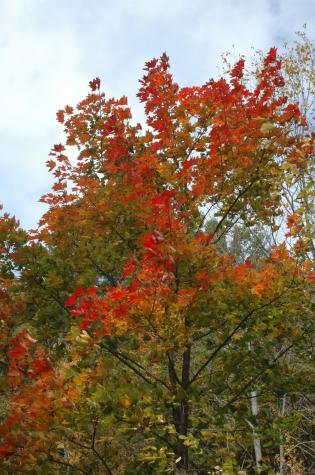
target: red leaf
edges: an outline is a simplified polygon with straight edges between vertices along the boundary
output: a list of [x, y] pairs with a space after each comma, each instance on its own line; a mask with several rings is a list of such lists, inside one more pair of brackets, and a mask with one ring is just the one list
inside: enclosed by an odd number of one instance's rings
[[65, 118], [64, 113], [64, 111], [63, 110], [59, 110], [56, 114], [57, 120], [58, 122], [63, 123], [64, 123]]
[[161, 210], [169, 207], [170, 206], [170, 202], [174, 195], [174, 191], [168, 190], [165, 191], [155, 196], [154, 197], [152, 201], [153, 201], [153, 204], [156, 208]]
[[133, 259], [129, 261], [128, 261], [124, 267], [122, 274], [122, 278], [124, 279], [126, 278], [135, 272], [136, 268], [136, 261], [137, 260]]
[[89, 85], [92, 91], [95, 91], [100, 88], [100, 80], [98, 77], [89, 82]]

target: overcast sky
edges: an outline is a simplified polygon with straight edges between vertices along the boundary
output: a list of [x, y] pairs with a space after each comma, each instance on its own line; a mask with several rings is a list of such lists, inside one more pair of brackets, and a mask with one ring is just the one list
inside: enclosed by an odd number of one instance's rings
[[88, 81], [99, 75], [106, 93], [113, 96], [127, 95], [137, 117], [141, 117], [141, 108], [136, 99], [136, 93], [144, 62], [166, 51], [170, 58], [175, 80], [181, 85], [201, 84], [209, 78], [217, 76], [221, 53], [234, 49], [236, 54], [249, 54], [252, 47], [266, 50], [273, 46], [280, 46], [285, 41], [292, 41], [296, 31], [307, 23], [308, 36], [315, 37], [315, 0], [90, 0], [0, 0], [0, 136], [1, 152], [0, 199], [5, 209], [16, 216], [24, 227], [34, 227], [45, 208], [38, 202], [38, 198], [50, 189], [50, 179], [45, 164], [51, 146], [62, 139], [62, 126], [55, 121], [56, 111], [66, 104], [75, 104], [86, 95]]

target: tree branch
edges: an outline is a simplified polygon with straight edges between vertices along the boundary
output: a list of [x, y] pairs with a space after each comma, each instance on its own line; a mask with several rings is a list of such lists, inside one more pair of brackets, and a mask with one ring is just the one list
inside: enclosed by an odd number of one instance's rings
[[[271, 367], [283, 356], [293, 347], [295, 346], [297, 342], [295, 341], [285, 348], [278, 353], [269, 364], [268, 366], [261, 371], [255, 376], [250, 379], [239, 391], [235, 396], [226, 403], [223, 407], [226, 407], [232, 404], [237, 401], [237, 399], [254, 383], [256, 383], [259, 378]], [[301, 338], [305, 335], [306, 331], [301, 335]]]
[[233, 337], [243, 326], [246, 322], [255, 312], [267, 307], [276, 301], [281, 298], [284, 293], [283, 291], [282, 293], [272, 299], [268, 302], [260, 306], [253, 309], [245, 315], [239, 323], [229, 335], [225, 339], [210, 355], [204, 363], [195, 374], [189, 382], [188, 386], [194, 382], [202, 372], [214, 358], [219, 352], [222, 349], [228, 344]]
[[[111, 348], [104, 344], [101, 344], [101, 347], [107, 351], [123, 363], [136, 374], [146, 382], [151, 385], [154, 384], [149, 378], [152, 378], [155, 382], [159, 383], [163, 386], [170, 391], [170, 387], [162, 380], [151, 373], [145, 368], [134, 360], [128, 356], [117, 351]], [[141, 373], [144, 372], [145, 374]]]

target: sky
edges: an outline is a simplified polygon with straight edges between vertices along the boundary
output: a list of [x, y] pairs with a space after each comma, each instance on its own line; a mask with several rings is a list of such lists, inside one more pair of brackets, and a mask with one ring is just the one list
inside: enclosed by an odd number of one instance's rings
[[308, 36], [315, 39], [315, 0], [85, 0], [0, 0], [0, 166], [0, 200], [5, 210], [18, 218], [24, 228], [33, 228], [46, 208], [37, 200], [49, 190], [52, 182], [45, 164], [51, 147], [62, 140], [62, 126], [56, 122], [56, 112], [66, 104], [74, 105], [87, 95], [89, 81], [97, 76], [101, 78], [103, 90], [110, 96], [127, 95], [136, 119], [140, 120], [143, 116], [142, 106], [137, 101], [136, 94], [144, 63], [166, 51], [169, 56], [175, 81], [182, 86], [202, 83], [220, 74], [221, 54], [231, 50], [236, 57], [240, 54], [251, 55], [253, 48], [267, 50], [273, 46], [279, 47], [285, 42], [294, 42], [294, 33], [307, 23]]

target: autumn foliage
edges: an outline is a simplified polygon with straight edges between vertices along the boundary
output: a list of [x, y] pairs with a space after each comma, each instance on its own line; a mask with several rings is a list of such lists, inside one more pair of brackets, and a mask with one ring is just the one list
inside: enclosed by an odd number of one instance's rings
[[[174, 82], [166, 54], [147, 63], [137, 96], [145, 109], [146, 127], [134, 123], [126, 98], [110, 99], [102, 92], [99, 78], [90, 81], [90, 94], [74, 108], [67, 106], [56, 114], [65, 131], [65, 143], [53, 146], [47, 165], [55, 179], [52, 190], [40, 199], [48, 205], [37, 229], [25, 234], [5, 218], [4, 244], [10, 235], [15, 244], [4, 249], [4, 261], [13, 268], [2, 267], [0, 309], [6, 332], [5, 391], [8, 404], [0, 430], [3, 473], [144, 473], [227, 473], [241, 473], [241, 466], [253, 474], [254, 456], [242, 455], [242, 445], [252, 454], [253, 423], [248, 424], [248, 398], [254, 389], [259, 392], [264, 408], [261, 438], [268, 441], [260, 467], [276, 467], [279, 442], [285, 421], [273, 413], [278, 398], [308, 384], [306, 375], [294, 367], [289, 378], [287, 356], [305, 343], [311, 331], [310, 287], [314, 273], [308, 257], [308, 245], [303, 232], [303, 214], [288, 213], [283, 206], [283, 186], [291, 172], [306, 171], [313, 148], [312, 136], [292, 135], [292, 127], [308, 128], [297, 104], [290, 103], [283, 92], [284, 82], [276, 49], [272, 48], [264, 59], [253, 88], [244, 81], [244, 59], [239, 60], [231, 70], [229, 79], [210, 80], [200, 87], [181, 87]], [[237, 225], [278, 230], [280, 218], [287, 222], [281, 238], [261, 258], [241, 260], [220, 248], [220, 242], [227, 240]], [[72, 146], [78, 151], [75, 161], [67, 152]]]

